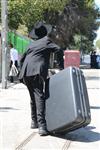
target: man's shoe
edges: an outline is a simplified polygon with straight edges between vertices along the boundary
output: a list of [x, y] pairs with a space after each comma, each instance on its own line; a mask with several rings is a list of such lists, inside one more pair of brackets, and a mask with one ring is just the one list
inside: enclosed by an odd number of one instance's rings
[[46, 127], [39, 127], [39, 135], [41, 136], [45, 136], [49, 135], [49, 132]]
[[33, 121], [31, 123], [31, 129], [39, 128], [38, 127], [38, 126], [37, 122]]

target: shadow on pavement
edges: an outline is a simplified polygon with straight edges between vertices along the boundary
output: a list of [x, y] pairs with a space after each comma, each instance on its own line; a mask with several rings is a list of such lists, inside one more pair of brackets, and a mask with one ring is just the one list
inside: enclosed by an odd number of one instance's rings
[[98, 106], [91, 106], [90, 109], [100, 109], [100, 107]]
[[100, 80], [100, 77], [88, 76], [84, 78], [86, 78], [86, 80]]
[[87, 143], [91, 142], [100, 141], [100, 133], [99, 132], [91, 131], [97, 127], [91, 126], [86, 126], [88, 127], [81, 128], [71, 132], [64, 135], [55, 135], [55, 137], [56, 137], [68, 140], [72, 141], [83, 142], [87, 142]]
[[0, 112], [7, 112], [13, 110], [20, 110], [12, 107], [0, 107]]

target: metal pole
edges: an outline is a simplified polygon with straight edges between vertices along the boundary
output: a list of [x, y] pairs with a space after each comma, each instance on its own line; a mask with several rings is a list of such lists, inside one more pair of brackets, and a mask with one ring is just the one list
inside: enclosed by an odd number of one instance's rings
[[5, 89], [7, 88], [7, 70], [6, 65], [7, 67], [7, 61], [6, 63], [7, 57], [6, 58], [7, 54], [7, 0], [1, 0], [1, 23], [2, 21], [1, 28], [1, 36], [2, 44], [1, 42], [2, 46], [2, 88]]
[[[1, 69], [2, 71], [1, 63], [2, 65], [1, 58], [1, 33], [0, 34], [0, 83], [1, 81], [2, 72]], [[1, 31], [1, 27], [0, 30]]]
[[79, 36], [81, 36], [80, 39], [80, 47], [81, 59], [80, 57], [81, 60], [81, 64], [83, 60], [83, 53], [82, 40], [82, 35]]

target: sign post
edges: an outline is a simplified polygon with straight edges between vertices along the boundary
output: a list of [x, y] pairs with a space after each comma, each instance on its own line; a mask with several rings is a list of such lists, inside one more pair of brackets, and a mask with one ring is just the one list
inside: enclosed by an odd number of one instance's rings
[[6, 64], [7, 58], [7, 0], [1, 0], [1, 23], [2, 21], [1, 26], [1, 39], [2, 51], [2, 55], [1, 53], [2, 57], [2, 88], [5, 89], [7, 88], [7, 67], [6, 69], [7, 63]]

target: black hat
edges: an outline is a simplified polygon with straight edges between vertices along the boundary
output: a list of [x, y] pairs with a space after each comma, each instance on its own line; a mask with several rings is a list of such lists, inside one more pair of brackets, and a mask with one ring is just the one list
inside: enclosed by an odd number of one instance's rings
[[51, 32], [52, 28], [52, 26], [50, 25], [45, 24], [42, 22], [37, 22], [34, 26], [34, 27], [30, 33], [29, 32], [29, 37], [31, 37], [33, 39], [38, 39], [42, 38], [47, 35], [47, 34]]

